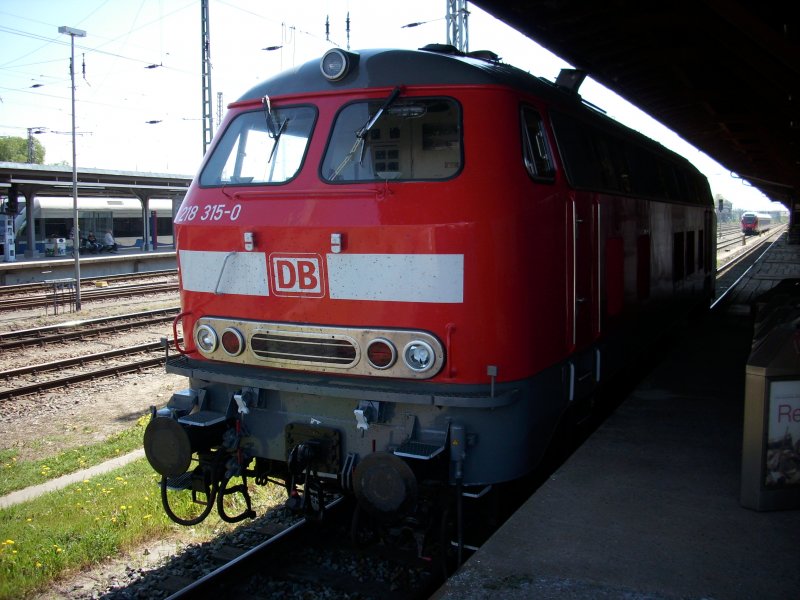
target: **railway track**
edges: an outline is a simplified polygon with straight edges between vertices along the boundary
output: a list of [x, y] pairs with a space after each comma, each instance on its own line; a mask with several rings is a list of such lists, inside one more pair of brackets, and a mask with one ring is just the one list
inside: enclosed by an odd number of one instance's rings
[[[104, 276], [100, 277], [85, 277], [81, 278], [81, 286], [88, 286], [100, 281], [119, 283], [130, 280], [138, 280], [177, 276], [177, 269], [162, 270], [133, 273], [128, 273]], [[0, 293], [3, 297], [16, 296], [24, 296], [40, 292], [44, 293], [48, 291], [52, 288], [52, 283], [47, 281], [30, 283], [0, 286]]]
[[[266, 560], [271, 553], [276, 555], [294, 543], [299, 543], [300, 529], [310, 524], [307, 517], [287, 518], [284, 510], [278, 508], [256, 525], [249, 528], [253, 534], [237, 546], [226, 544], [210, 552], [210, 560], [205, 561], [204, 572], [199, 578], [185, 580], [173, 579], [167, 590], [169, 600], [212, 597], [215, 593], [219, 593], [224, 589], [229, 593], [231, 586], [239, 585], [252, 574], [254, 564], [262, 566], [267, 565], [271, 572], [274, 568], [274, 561]], [[328, 513], [343, 501], [341, 496], [327, 503], [325, 509]]]
[[745, 252], [739, 253], [723, 264], [717, 267], [717, 280], [726, 278], [729, 272], [738, 268], [743, 264], [753, 260], [753, 254], [760, 254], [760, 248], [766, 244], [769, 245], [781, 236], [786, 231], [786, 225], [773, 228], [768, 232], [760, 236], [750, 236], [751, 242], [747, 244], [748, 248]]
[[[175, 292], [179, 289], [177, 281], [173, 282], [129, 285], [104, 288], [92, 290], [81, 290], [81, 298], [83, 303], [99, 300], [140, 295]], [[0, 299], [0, 312], [5, 311], [39, 308], [53, 306], [62, 306], [71, 302], [71, 295], [62, 293], [59, 295], [53, 294], [42, 294], [31, 297], [5, 298]]]
[[421, 558], [414, 549], [382, 545], [363, 548], [353, 545], [349, 535], [351, 506], [340, 496], [328, 498], [323, 523], [292, 515], [284, 508], [276, 509], [236, 532], [201, 547], [191, 548], [162, 569], [171, 575], [155, 570], [125, 590], [150, 597], [152, 587], [159, 591], [158, 597], [166, 597], [170, 600], [219, 597], [328, 599], [335, 598], [402, 600], [428, 598], [443, 581], [437, 561]]
[[728, 223], [718, 226], [717, 233], [717, 250], [727, 251], [735, 247], [746, 245], [746, 236], [742, 233], [741, 228], [737, 223]]
[[45, 345], [77, 339], [85, 339], [102, 335], [135, 329], [172, 321], [179, 310], [178, 306], [162, 309], [94, 319], [36, 328], [0, 333], [0, 351], [36, 346], [44, 347]]
[[[71, 386], [78, 383], [119, 375], [124, 373], [137, 372], [147, 368], [163, 365], [166, 359], [165, 348], [166, 338], [158, 342], [152, 342], [98, 353], [79, 356], [47, 363], [7, 370], [0, 372], [0, 380], [12, 382], [13, 387], [0, 391], [0, 401], [34, 394], [49, 390]], [[52, 379], [40, 380], [40, 375], [54, 373], [62, 375]], [[116, 360], [140, 355], [148, 354], [132, 361], [115, 362]], [[93, 363], [101, 363], [102, 367], [86, 369]], [[25, 380], [20, 384], [16, 382], [21, 379]], [[70, 373], [70, 368], [76, 371]]]
[[712, 310], [725, 306], [729, 295], [736, 287], [748, 272], [780, 237], [783, 231], [775, 231], [766, 236], [750, 250], [733, 259], [718, 269], [716, 288], [716, 298], [711, 306]]
[[[91, 354], [84, 354], [42, 364], [38, 363], [0, 371], [0, 381], [10, 382], [11, 387], [0, 390], [0, 400], [27, 396], [49, 390], [66, 387], [85, 381], [115, 376], [124, 373], [135, 372], [163, 364], [165, 359], [164, 348], [165, 338], [160, 340]], [[113, 337], [119, 333], [171, 322], [178, 311], [178, 306], [161, 309], [15, 331], [0, 334], [0, 351], [16, 350], [28, 347], [51, 347], [55, 344], [104, 336]], [[60, 377], [45, 377], [56, 372]], [[101, 368], [90, 367], [99, 363]], [[136, 360], [123, 360], [137, 356]]]

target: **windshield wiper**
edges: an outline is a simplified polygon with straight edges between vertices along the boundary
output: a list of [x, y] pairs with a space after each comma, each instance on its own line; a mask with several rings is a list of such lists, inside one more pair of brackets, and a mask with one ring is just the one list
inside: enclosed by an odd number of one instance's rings
[[272, 149], [267, 162], [270, 163], [277, 149], [280, 138], [282, 134], [285, 130], [289, 122], [289, 118], [286, 118], [282, 123], [275, 134], [270, 133], [270, 137], [274, 140]]
[[287, 126], [290, 118], [286, 118], [278, 127], [276, 121], [273, 116], [271, 110], [271, 103], [268, 96], [265, 95], [262, 99], [262, 103], [265, 109], [265, 117], [267, 128], [267, 134], [273, 141], [273, 145], [267, 162], [270, 163], [276, 152], [280, 138]]
[[401, 89], [398, 85], [393, 90], [373, 116], [365, 123], [363, 127], [356, 132], [356, 138], [353, 146], [350, 151], [335, 170], [331, 178], [332, 179], [338, 178], [343, 170], [353, 159], [356, 153], [360, 151], [359, 160], [359, 164], [363, 163], [363, 156], [365, 149], [365, 143], [366, 135], [379, 119], [382, 115], [396, 100], [400, 96]]

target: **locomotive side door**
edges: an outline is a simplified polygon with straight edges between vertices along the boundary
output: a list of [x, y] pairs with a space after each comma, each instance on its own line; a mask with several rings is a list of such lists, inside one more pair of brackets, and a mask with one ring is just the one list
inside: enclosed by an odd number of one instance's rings
[[585, 399], [592, 393], [599, 377], [599, 350], [591, 344], [599, 336], [600, 321], [600, 304], [598, 279], [600, 259], [599, 236], [600, 204], [595, 194], [575, 191], [567, 201], [567, 217], [568, 239], [571, 244], [568, 253], [571, 259], [568, 265], [570, 282], [568, 300], [571, 316], [568, 326], [568, 345], [571, 349], [568, 396], [570, 401]]
[[596, 276], [599, 259], [598, 236], [599, 204], [593, 194], [577, 192], [571, 200], [569, 211], [571, 217], [572, 253], [573, 258], [572, 271], [573, 291], [571, 300], [572, 308], [572, 346], [576, 351], [589, 346], [598, 333], [599, 323], [599, 300], [596, 287]]

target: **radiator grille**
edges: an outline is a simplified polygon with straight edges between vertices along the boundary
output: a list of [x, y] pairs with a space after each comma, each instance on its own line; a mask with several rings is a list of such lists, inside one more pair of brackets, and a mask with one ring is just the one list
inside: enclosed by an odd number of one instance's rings
[[357, 361], [358, 353], [354, 343], [350, 340], [331, 336], [315, 337], [260, 332], [253, 335], [250, 344], [252, 353], [263, 360], [279, 363], [310, 364], [321, 364], [345, 368], [352, 366]]

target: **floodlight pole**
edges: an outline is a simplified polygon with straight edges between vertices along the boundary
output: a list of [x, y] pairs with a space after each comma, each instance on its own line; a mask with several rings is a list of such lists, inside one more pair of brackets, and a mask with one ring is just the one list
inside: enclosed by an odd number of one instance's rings
[[85, 31], [65, 26], [60, 26], [57, 32], [71, 36], [71, 59], [70, 63], [72, 110], [72, 181], [73, 203], [73, 244], [75, 291], [75, 311], [81, 311], [80, 279], [80, 267], [79, 244], [80, 236], [79, 232], [78, 215], [77, 171], [76, 162], [76, 129], [75, 106], [75, 68], [74, 45], [75, 37], [86, 37]]

